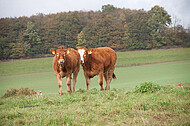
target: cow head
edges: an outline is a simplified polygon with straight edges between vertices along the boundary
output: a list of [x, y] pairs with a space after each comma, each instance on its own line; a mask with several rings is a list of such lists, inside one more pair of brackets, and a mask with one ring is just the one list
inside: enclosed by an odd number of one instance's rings
[[66, 52], [68, 55], [69, 51], [65, 51], [67, 50], [65, 48], [61, 46], [62, 47], [58, 47], [57, 50], [53, 49], [49, 50], [53, 53], [51, 54], [54, 54], [57, 60], [58, 64], [60, 64], [60, 65], [64, 63], [65, 62]]
[[78, 53], [80, 54], [81, 62], [83, 65], [85, 61], [88, 57], [88, 56], [92, 54], [92, 50], [94, 49], [86, 49], [88, 48], [81, 46], [83, 47], [78, 48]]
[[82, 46], [83, 47], [79, 47], [78, 50], [79, 55], [80, 54], [81, 61], [82, 65], [84, 62], [84, 58], [85, 60], [87, 48]]

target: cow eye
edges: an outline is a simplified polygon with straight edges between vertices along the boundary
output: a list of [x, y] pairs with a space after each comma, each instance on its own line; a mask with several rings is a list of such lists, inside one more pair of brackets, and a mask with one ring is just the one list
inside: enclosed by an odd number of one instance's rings
[[58, 52], [57, 54], [57, 58], [59, 56]]

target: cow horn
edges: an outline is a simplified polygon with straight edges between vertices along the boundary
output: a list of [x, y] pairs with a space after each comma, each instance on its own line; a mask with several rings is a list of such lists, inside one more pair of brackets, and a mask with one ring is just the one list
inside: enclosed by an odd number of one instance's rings
[[88, 54], [92, 54], [92, 51], [89, 51]]

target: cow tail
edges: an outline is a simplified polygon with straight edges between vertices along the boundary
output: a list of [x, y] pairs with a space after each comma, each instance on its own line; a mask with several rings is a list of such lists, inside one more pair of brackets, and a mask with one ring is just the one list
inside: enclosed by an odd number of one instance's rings
[[113, 72], [112, 78], [115, 79], [116, 79], [116, 76]]

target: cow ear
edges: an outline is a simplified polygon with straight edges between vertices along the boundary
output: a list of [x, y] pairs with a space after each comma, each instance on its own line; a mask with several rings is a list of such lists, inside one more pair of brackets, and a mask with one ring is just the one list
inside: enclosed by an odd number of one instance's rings
[[92, 54], [92, 51], [89, 51], [88, 53], [89, 55]]
[[51, 49], [49, 50], [53, 53], [51, 54], [56, 54], [56, 53], [55, 49]]
[[69, 50], [67, 50], [64, 52], [64, 56], [68, 55], [70, 53]]

